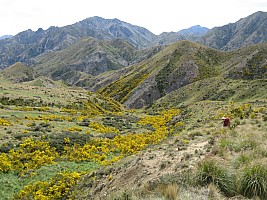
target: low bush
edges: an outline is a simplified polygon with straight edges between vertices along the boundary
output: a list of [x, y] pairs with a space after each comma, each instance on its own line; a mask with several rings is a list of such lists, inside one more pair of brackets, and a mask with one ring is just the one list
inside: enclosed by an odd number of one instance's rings
[[[46, 140], [48, 141], [50, 146], [56, 148], [57, 152], [61, 153], [59, 154], [63, 153], [64, 149], [64, 148], [66, 145], [73, 146], [74, 144], [78, 144], [82, 146], [83, 146], [90, 141], [91, 137], [91, 135], [89, 134], [81, 134], [67, 131], [62, 133], [57, 134], [49, 135]], [[66, 139], [67, 137], [67, 141]]]

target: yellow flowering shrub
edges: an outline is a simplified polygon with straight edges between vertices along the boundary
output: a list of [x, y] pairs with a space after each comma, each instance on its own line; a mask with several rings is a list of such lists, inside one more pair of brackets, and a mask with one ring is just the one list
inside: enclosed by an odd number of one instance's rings
[[[23, 141], [16, 150], [12, 149], [6, 154], [1, 154], [1, 155], [3, 159], [0, 164], [1, 166], [0, 170], [3, 171], [7, 171], [6, 169], [12, 170], [25, 171], [38, 168], [45, 164], [49, 164], [54, 163], [54, 160], [58, 157], [58, 153], [56, 152], [55, 148], [51, 148], [47, 142], [40, 141], [38, 140], [33, 140], [32, 138], [28, 138], [23, 140]], [[9, 160], [6, 159], [9, 158]], [[11, 162], [11, 167], [10, 165]]]
[[1, 118], [0, 119], [0, 126], [11, 126], [11, 121], [10, 123], [7, 119]]
[[70, 138], [66, 137], [68, 138], [64, 138], [64, 142], [65, 144], [69, 144], [70, 142]]
[[37, 110], [44, 112], [50, 110], [50, 108], [44, 106], [42, 107], [37, 108]]
[[82, 131], [82, 128], [80, 127], [70, 127], [69, 126], [68, 131], [74, 132], [78, 132]]
[[74, 117], [70, 116], [61, 115], [57, 115], [53, 114], [54, 115], [43, 115], [32, 117], [34, 116], [25, 116], [25, 119], [35, 121], [73, 121], [74, 119]]
[[103, 125], [96, 122], [90, 122], [90, 123], [89, 127], [93, 129], [98, 132], [103, 133], [119, 133], [119, 130], [114, 127], [106, 126]]
[[32, 111], [35, 110], [31, 107], [15, 107], [14, 110], [25, 111]]
[[16, 195], [15, 199], [30, 199], [41, 200], [62, 199], [67, 199], [70, 194], [71, 196], [71, 192], [70, 189], [77, 184], [78, 181], [81, 175], [81, 174], [76, 172], [70, 173], [69, 173], [63, 172], [65, 173], [61, 173], [57, 174], [54, 178], [52, 178], [48, 181], [38, 181], [32, 184], [26, 186]]
[[65, 112], [71, 114], [77, 114], [78, 111], [73, 109], [62, 108], [61, 111], [61, 112]]
[[[179, 114], [180, 110], [170, 110], [161, 113], [162, 115], [151, 116], [147, 116], [141, 119], [139, 123], [144, 125], [151, 124], [155, 128], [155, 132], [149, 132], [132, 134], [130, 133], [123, 135], [118, 135], [111, 139], [106, 138], [92, 139], [90, 144], [86, 144], [83, 146], [76, 144], [73, 146], [65, 146], [65, 155], [66, 159], [73, 161], [89, 161], [98, 162], [104, 165], [116, 162], [123, 157], [127, 155], [135, 154], [142, 150], [146, 147], [151, 144], [156, 144], [160, 142], [167, 137], [170, 133], [166, 125], [175, 115]], [[99, 132], [106, 133], [106, 127], [100, 124], [95, 122], [91, 122], [89, 126]], [[112, 157], [108, 156], [109, 154], [117, 155]]]
[[0, 171], [5, 172], [7, 172], [11, 170], [12, 168], [12, 164], [10, 159], [7, 154], [3, 153], [1, 153], [0, 156]]
[[30, 131], [25, 129], [25, 130], [22, 131], [22, 133], [29, 133]]
[[166, 126], [167, 123], [175, 116], [179, 114], [180, 114], [181, 111], [178, 109], [172, 109], [168, 110], [160, 112], [160, 115], [151, 116], [147, 116], [140, 119], [138, 123], [142, 125], [146, 125], [148, 124], [152, 125], [152, 127], [156, 129], [162, 127]]

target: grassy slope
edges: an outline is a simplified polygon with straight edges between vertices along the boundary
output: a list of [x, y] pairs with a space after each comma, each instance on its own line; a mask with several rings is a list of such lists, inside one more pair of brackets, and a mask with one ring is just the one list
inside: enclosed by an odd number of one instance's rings
[[23, 64], [19, 62], [11, 66], [7, 68], [6, 68], [0, 72], [1, 75], [5, 77], [5, 79], [7, 79], [13, 82], [13, 83], [17, 83], [22, 82], [29, 81], [33, 80], [36, 76], [36, 72], [31, 68], [26, 66]]
[[[0, 92], [0, 156], [12, 149], [18, 150], [18, 148], [23, 141], [23, 138], [33, 138], [41, 141], [45, 141], [57, 148], [58, 151], [64, 151], [62, 147], [75, 144], [82, 146], [93, 138], [97, 142], [89, 145], [98, 145], [98, 138], [114, 138], [118, 131], [122, 135], [126, 134], [148, 132], [151, 128], [150, 126], [144, 127], [137, 123], [140, 114], [124, 111], [122, 105], [106, 97], [78, 88], [70, 88], [63, 85], [53, 83], [55, 87], [48, 87], [47, 84], [48, 79], [42, 79], [42, 77], [35, 81], [22, 84], [14, 84], [0, 76], [1, 85]], [[100, 162], [91, 159], [84, 162], [62, 158], [54, 164], [43, 164], [36, 169], [30, 170], [25, 173], [16, 170], [8, 173], [0, 172], [0, 185], [0, 195], [1, 199], [10, 199], [27, 185], [39, 181], [48, 181], [59, 173], [66, 172], [76, 172], [87, 173], [98, 168]], [[109, 153], [107, 159], [110, 159], [117, 154]], [[5, 161], [1, 158], [0, 165], [5, 165]], [[66, 143], [66, 138], [70, 138], [70, 142]], [[45, 81], [45, 86], [43, 82], [40, 86], [39, 81]], [[28, 151], [24, 154], [26, 155], [32, 151]], [[94, 156], [99, 157], [98, 153]], [[107, 130], [103, 130], [102, 126]], [[32, 161], [36, 160], [31, 158]], [[78, 156], [74, 156], [74, 159]]]
[[216, 101], [224, 101], [245, 102], [258, 101], [265, 102], [267, 97], [266, 91], [267, 89], [267, 83], [266, 79], [248, 80], [240, 80], [226, 79], [219, 77], [207, 79], [190, 84], [179, 89], [169, 94], [155, 102], [154, 107], [158, 106], [163, 107], [170, 106], [168, 107], [185, 106], [190, 105], [190, 104], [205, 100]]

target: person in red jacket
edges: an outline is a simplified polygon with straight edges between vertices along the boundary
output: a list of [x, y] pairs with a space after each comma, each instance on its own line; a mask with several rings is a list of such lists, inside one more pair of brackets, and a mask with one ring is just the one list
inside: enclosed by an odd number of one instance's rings
[[223, 122], [223, 126], [226, 127], [230, 127], [230, 118], [228, 117], [224, 117], [222, 118]]
[[222, 118], [223, 122], [223, 126], [226, 127], [230, 127], [230, 121], [229, 117], [224, 117]]

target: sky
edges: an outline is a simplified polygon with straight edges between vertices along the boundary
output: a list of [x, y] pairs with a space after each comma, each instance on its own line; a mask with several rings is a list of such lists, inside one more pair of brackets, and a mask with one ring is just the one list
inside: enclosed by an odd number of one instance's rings
[[233, 23], [258, 11], [262, 11], [267, 12], [267, 0], [0, 0], [0, 36], [5, 35], [15, 35], [20, 32], [30, 29], [35, 31], [39, 28], [47, 29], [51, 26], [57, 26], [59, 27], [66, 26], [90, 17], [97, 16], [109, 19], [116, 18], [125, 22], [144, 27], [157, 35], [163, 32], [178, 31], [196, 25], [200, 25], [204, 27], [211, 28], [225, 25], [229, 23]]

